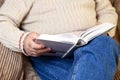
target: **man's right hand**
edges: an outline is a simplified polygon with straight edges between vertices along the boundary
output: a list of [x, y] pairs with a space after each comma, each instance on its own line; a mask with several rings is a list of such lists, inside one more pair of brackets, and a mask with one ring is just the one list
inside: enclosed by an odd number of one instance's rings
[[24, 40], [23, 45], [25, 51], [28, 56], [32, 56], [36, 57], [46, 53], [50, 51], [50, 48], [46, 48], [44, 44], [43, 43], [39, 43], [39, 44], [34, 41], [38, 38], [39, 34], [35, 32], [31, 32], [33, 33], [30, 33], [26, 36]]

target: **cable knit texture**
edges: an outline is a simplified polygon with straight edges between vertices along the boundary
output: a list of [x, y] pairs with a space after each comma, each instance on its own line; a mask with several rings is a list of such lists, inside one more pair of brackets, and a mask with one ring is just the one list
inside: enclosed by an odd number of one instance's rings
[[110, 0], [34, 0], [33, 6], [31, 2], [33, 0], [6, 0], [3, 6], [1, 7], [0, 12], [0, 28], [1, 26], [0, 33], [0, 42], [1, 42], [8, 47], [15, 51], [22, 51], [18, 48], [20, 36], [24, 32], [19, 29], [21, 29], [25, 31], [25, 32], [30, 31], [35, 31], [41, 34], [44, 33], [50, 34], [67, 33], [74, 33], [78, 35], [79, 34], [83, 31], [95, 25], [99, 22], [100, 23], [109, 22], [115, 24], [116, 24], [117, 20], [117, 14], [116, 14], [114, 9], [111, 5], [109, 1]]

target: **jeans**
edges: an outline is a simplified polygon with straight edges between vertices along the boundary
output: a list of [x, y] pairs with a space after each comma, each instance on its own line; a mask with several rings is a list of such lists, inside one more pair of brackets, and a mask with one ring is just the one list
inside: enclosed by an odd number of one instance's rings
[[119, 52], [119, 47], [116, 41], [110, 37], [105, 35], [102, 35], [97, 37], [91, 41], [86, 45], [78, 48], [74, 51], [73, 56], [74, 57], [67, 58], [53, 57], [45, 56], [35, 57], [31, 57], [30, 59], [33, 67], [41, 78], [43, 80], [114, 80], [115, 71], [116, 71], [118, 63], [118, 59], [120, 51]]

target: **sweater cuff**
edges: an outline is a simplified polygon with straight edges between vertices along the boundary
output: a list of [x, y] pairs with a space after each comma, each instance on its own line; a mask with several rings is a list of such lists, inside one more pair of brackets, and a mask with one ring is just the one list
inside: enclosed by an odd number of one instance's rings
[[31, 32], [26, 32], [28, 33], [23, 33], [20, 38], [19, 43], [19, 48], [23, 53], [23, 54], [27, 56], [29, 55], [25, 52], [24, 47], [24, 41], [25, 37]]

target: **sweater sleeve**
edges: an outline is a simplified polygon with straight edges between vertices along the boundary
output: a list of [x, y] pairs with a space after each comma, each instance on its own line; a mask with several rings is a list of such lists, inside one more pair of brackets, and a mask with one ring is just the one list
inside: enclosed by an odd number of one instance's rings
[[[98, 21], [98, 23], [102, 23], [107, 22], [117, 25], [117, 22], [118, 16], [115, 10], [112, 6], [109, 0], [95, 0], [96, 2], [96, 10]], [[110, 36], [114, 36], [116, 27], [114, 28], [110, 31], [108, 32]]]
[[0, 42], [2, 43], [7, 47], [14, 51], [22, 52], [21, 51], [20, 46], [19, 42], [20, 44], [20, 39], [25, 32], [20, 30], [19, 28], [22, 21], [30, 9], [31, 4], [31, 0], [5, 0], [5, 1], [1, 8], [0, 9]]

